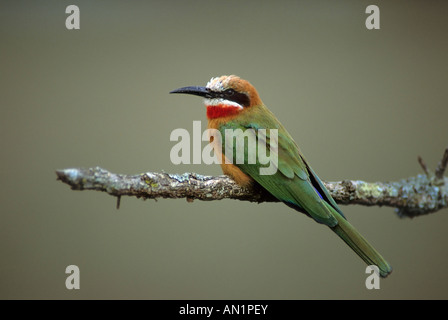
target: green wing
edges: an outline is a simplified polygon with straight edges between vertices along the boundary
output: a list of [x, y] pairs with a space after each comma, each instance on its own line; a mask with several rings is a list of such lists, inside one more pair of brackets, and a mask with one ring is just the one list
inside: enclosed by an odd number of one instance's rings
[[[341, 211], [321, 181], [300, 153], [299, 149], [291, 137], [274, 116], [263, 106], [259, 106], [261, 112], [252, 112], [250, 119], [239, 118], [238, 122], [229, 122], [219, 128], [224, 143], [226, 139], [226, 129], [232, 129], [234, 134], [233, 157], [229, 156], [225, 150], [225, 144], [223, 143], [223, 151], [227, 157], [233, 160], [233, 164], [240, 168], [244, 173], [250, 176], [264, 188], [279, 200], [301, 212], [305, 213], [318, 222], [329, 226], [340, 237], [369, 265], [378, 265], [381, 277], [385, 277], [393, 270], [390, 265], [362, 236], [345, 218]], [[268, 175], [261, 174], [260, 169], [270, 166], [263, 161], [260, 161], [258, 147], [256, 153], [256, 159], [255, 164], [249, 161], [248, 147], [249, 143], [245, 144], [243, 151], [245, 160], [238, 163], [236, 155], [236, 140], [241, 138], [244, 134], [248, 140], [256, 141], [258, 146], [258, 141], [264, 142], [269, 151], [278, 153], [278, 159], [275, 173]], [[269, 130], [263, 135], [261, 129], [278, 129], [278, 138], [277, 149], [274, 145], [270, 149], [271, 141], [275, 139], [273, 134], [269, 135]], [[253, 149], [251, 149], [251, 156], [253, 156]]]
[[[279, 123], [275, 121], [262, 127], [259, 122], [240, 123], [230, 122], [220, 128], [220, 131], [224, 141], [226, 141], [226, 129], [232, 129], [234, 137], [233, 142], [233, 164], [240, 168], [244, 173], [250, 176], [265, 189], [278, 199], [289, 206], [307, 214], [318, 222], [333, 227], [339, 223], [332, 212], [331, 207], [343, 216], [341, 211], [319, 178], [307, 164], [305, 160], [301, 155], [298, 147], [290, 136], [283, 127]], [[271, 175], [264, 175], [260, 174], [260, 169], [268, 167], [269, 164], [264, 165], [260, 163], [257, 150], [256, 163], [249, 163], [248, 150], [248, 141], [251, 139], [264, 141], [264, 142], [270, 153], [270, 144], [272, 137], [270, 130], [266, 130], [266, 134], [260, 134], [259, 129], [278, 129], [278, 163], [276, 172]], [[236, 157], [237, 151], [237, 147], [236, 140], [242, 138], [240, 134], [244, 134], [247, 140], [244, 149], [244, 162], [239, 164]], [[225, 148], [223, 143], [223, 152], [225, 152]]]

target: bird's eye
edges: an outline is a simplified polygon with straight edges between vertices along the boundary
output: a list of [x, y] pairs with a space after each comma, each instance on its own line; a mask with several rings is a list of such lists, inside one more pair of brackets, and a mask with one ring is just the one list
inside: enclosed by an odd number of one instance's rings
[[229, 90], [226, 90], [226, 94], [230, 96], [234, 95], [235, 94], [235, 90], [231, 89], [227, 89]]

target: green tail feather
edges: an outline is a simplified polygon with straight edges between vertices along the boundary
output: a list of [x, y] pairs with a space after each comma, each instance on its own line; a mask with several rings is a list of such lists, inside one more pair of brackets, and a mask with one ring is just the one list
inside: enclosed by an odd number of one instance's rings
[[367, 242], [364, 238], [348, 221], [338, 214], [335, 213], [334, 215], [338, 221], [337, 225], [330, 228], [341, 238], [357, 253], [359, 257], [367, 263], [367, 265], [375, 265], [379, 268], [380, 276], [385, 278], [392, 272], [392, 268], [388, 262]]

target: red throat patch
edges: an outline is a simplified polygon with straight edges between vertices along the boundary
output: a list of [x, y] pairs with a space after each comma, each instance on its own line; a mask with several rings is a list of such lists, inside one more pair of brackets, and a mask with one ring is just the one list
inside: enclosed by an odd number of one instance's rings
[[207, 118], [210, 119], [214, 119], [238, 114], [241, 109], [237, 107], [223, 104], [218, 104], [220, 105], [210, 106], [210, 105], [206, 107], [207, 109]]

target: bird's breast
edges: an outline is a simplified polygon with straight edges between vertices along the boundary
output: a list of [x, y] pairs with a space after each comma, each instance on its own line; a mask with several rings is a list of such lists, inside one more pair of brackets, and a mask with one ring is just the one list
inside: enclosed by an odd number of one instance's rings
[[[231, 177], [237, 184], [244, 187], [248, 187], [252, 184], [254, 180], [243, 172], [236, 166], [228, 161], [228, 160], [223, 152], [222, 141], [215, 141], [213, 136], [211, 134], [210, 139], [210, 143], [212, 144], [215, 154], [220, 161], [221, 168], [224, 174]], [[229, 117], [222, 117], [218, 118], [209, 118], [208, 127], [210, 129], [214, 129], [219, 131], [219, 129], [223, 124], [227, 122]]]

